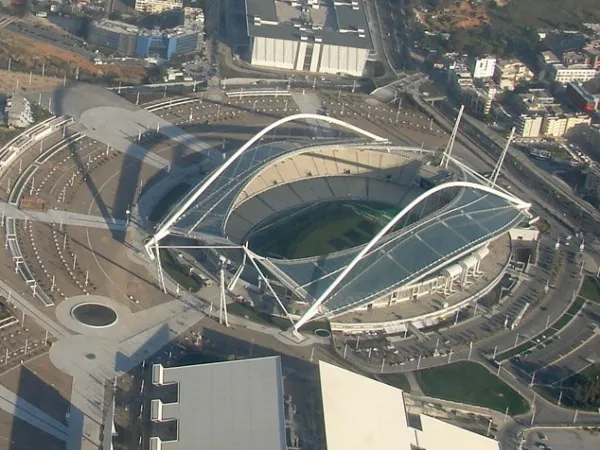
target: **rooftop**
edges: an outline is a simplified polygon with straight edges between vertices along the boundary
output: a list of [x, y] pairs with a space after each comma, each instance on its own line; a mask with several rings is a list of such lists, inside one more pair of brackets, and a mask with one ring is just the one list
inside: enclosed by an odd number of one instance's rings
[[106, 19], [102, 19], [102, 20], [95, 22], [93, 26], [118, 33], [122, 33], [137, 34], [138, 30], [138, 26], [132, 25], [124, 22]]
[[178, 384], [178, 402], [164, 404], [159, 400], [152, 400], [152, 417], [155, 422], [177, 420], [177, 440], [160, 442], [160, 438], [154, 438], [155, 448], [190, 450], [200, 448], [208, 450], [286, 450], [281, 363], [279, 356], [255, 359], [178, 367], [166, 368], [159, 364], [153, 366], [152, 380], [155, 385]]
[[[321, 361], [310, 383], [301, 385], [290, 381], [307, 379], [296, 375], [298, 368], [285, 378], [290, 391], [282, 392], [283, 377], [280, 356], [271, 357], [167, 368], [159, 364], [153, 366], [153, 383], [179, 383], [179, 406], [163, 405], [163, 413], [176, 412], [178, 421], [178, 441], [160, 442], [153, 438], [150, 443], [151, 449], [257, 450], [286, 449], [286, 425], [284, 421], [283, 402], [288, 403], [290, 418], [298, 413], [300, 422], [315, 425], [296, 429], [302, 442], [322, 442], [312, 433], [324, 424], [326, 446], [328, 450], [366, 449], [415, 450], [499, 450], [499, 442], [422, 414], [411, 414], [406, 405], [404, 391], [375, 380]], [[152, 413], [154, 417], [158, 413], [157, 400], [152, 400]], [[311, 399], [305, 406], [302, 402], [307, 398]], [[295, 434], [290, 428], [290, 438]]]
[[246, 0], [247, 27], [249, 36], [257, 36], [277, 39], [292, 40], [304, 40], [349, 47], [372, 49], [372, 44], [362, 0]]
[[[408, 422], [409, 413], [406, 408], [403, 391], [388, 385], [320, 361], [319, 366], [327, 445], [327, 450], [368, 449], [409, 450], [417, 448], [423, 450], [499, 450], [499, 443], [493, 440], [425, 415], [415, 415], [417, 420]], [[364, 414], [357, 411], [359, 405]]]

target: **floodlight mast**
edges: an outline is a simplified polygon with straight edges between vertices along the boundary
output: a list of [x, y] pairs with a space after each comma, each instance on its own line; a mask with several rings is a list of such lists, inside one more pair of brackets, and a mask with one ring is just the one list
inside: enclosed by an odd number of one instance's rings
[[381, 229], [361, 250], [339, 275], [325, 290], [297, 322], [293, 326], [293, 334], [299, 337], [299, 329], [316, 315], [318, 308], [322, 305], [325, 300], [353, 269], [394, 226], [417, 206], [421, 202], [436, 193], [447, 189], [458, 188], [469, 188], [489, 193], [504, 199], [512, 203], [519, 209], [527, 209], [532, 205], [508, 193], [496, 189], [492, 187], [466, 181], [455, 181], [441, 184], [433, 187], [420, 195], [406, 206]]
[[231, 165], [247, 150], [265, 135], [274, 129], [288, 122], [305, 119], [322, 120], [328, 123], [336, 125], [367, 137], [377, 142], [387, 142], [387, 139], [351, 124], [329, 116], [309, 113], [301, 113], [282, 118], [276, 121], [264, 128], [256, 134], [241, 147], [219, 167], [211, 174], [209, 178], [198, 187], [187, 199], [176, 212], [166, 219], [152, 237], [145, 245], [146, 251], [152, 260], [155, 256], [151, 248], [161, 240], [170, 234], [170, 229], [177, 221], [194, 203], [208, 188], [211, 184], [215, 182], [227, 168]]

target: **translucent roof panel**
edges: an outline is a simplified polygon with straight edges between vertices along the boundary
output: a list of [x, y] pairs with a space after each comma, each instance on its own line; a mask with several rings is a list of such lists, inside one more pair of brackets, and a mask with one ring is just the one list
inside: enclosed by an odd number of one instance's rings
[[[495, 237], [507, 231], [526, 217], [523, 212], [504, 199], [478, 190], [466, 189], [438, 213], [431, 214], [403, 230], [393, 233], [391, 238], [376, 245], [354, 268], [325, 301], [324, 305], [330, 311], [339, 312], [370, 301], [402, 285], [412, 282]], [[276, 267], [298, 283], [313, 300], [317, 299], [361, 249], [357, 248], [352, 251], [321, 258], [328, 261], [318, 261], [319, 270], [306, 270], [310, 265], [304, 261], [269, 260]], [[323, 270], [324, 266], [329, 269], [326, 274]]]
[[[201, 196], [175, 223], [172, 227], [182, 232], [194, 232], [201, 222], [202, 233], [209, 235], [222, 236], [224, 221], [232, 203], [247, 183], [255, 174], [258, 168], [262, 167], [270, 161], [299, 147], [304, 147], [306, 143], [289, 141], [281, 141], [268, 145], [264, 145], [251, 148], [244, 153], [228, 167], [224, 171], [215, 181], [208, 186]], [[183, 204], [195, 190], [177, 205]], [[174, 211], [180, 209], [176, 207]]]
[[[234, 161], [210, 184], [187, 210], [181, 214], [170, 228], [178, 234], [193, 236], [196, 231], [207, 237], [212, 235], [221, 239], [225, 237], [225, 223], [232, 207], [238, 197], [244, 189], [261, 170], [280, 159], [286, 158], [297, 152], [308, 152], [331, 145], [349, 149], [356, 149], [365, 148], [365, 139], [347, 139], [321, 138], [316, 140], [283, 140], [251, 147], [244, 152]], [[405, 147], [383, 147], [376, 144], [368, 148], [385, 154], [392, 148], [396, 154], [405, 158], [414, 154], [414, 158], [430, 157], [432, 152]], [[173, 214], [180, 214], [181, 206], [196, 194], [203, 183], [203, 181], [173, 208], [173, 213], [163, 220], [164, 224]]]

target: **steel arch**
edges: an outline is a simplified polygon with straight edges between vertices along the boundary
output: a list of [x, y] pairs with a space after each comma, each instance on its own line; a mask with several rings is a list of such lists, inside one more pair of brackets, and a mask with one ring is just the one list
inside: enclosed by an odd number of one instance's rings
[[291, 115], [278, 120], [264, 128], [256, 134], [241, 147], [218, 168], [214, 171], [212, 175], [196, 189], [174, 214], [161, 224], [159, 228], [152, 237], [145, 245], [146, 250], [150, 257], [154, 258], [153, 254], [150, 250], [151, 247], [155, 246], [158, 242], [169, 234], [169, 229], [181, 216], [217, 178], [247, 150], [267, 133], [285, 123], [301, 119], [308, 119], [321, 120], [325, 122], [337, 125], [372, 139], [378, 142], [386, 142], [387, 139], [363, 129], [338, 119], [331, 117], [317, 114], [307, 113], [302, 113]]
[[299, 329], [316, 314], [319, 307], [323, 304], [326, 299], [363, 258], [392, 228], [416, 206], [421, 202], [436, 193], [447, 189], [456, 188], [469, 188], [485, 192], [504, 199], [514, 204], [517, 208], [522, 209], [530, 208], [531, 204], [509, 194], [489, 186], [465, 181], [456, 181], [438, 185], [421, 194], [399, 212], [370, 240], [319, 297], [294, 325], [294, 332], [297, 333]]

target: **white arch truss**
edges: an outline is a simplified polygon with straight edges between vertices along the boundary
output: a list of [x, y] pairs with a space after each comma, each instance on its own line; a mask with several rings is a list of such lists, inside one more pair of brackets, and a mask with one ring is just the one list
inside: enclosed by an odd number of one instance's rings
[[428, 190], [420, 195], [412, 201], [399, 212], [370, 240], [310, 307], [306, 312], [294, 325], [294, 333], [297, 334], [300, 327], [314, 317], [318, 309], [333, 291], [385, 235], [417, 205], [439, 191], [454, 188], [469, 188], [485, 192], [496, 196], [506, 200], [514, 204], [517, 208], [522, 209], [528, 208], [532, 205], [508, 193], [496, 189], [492, 187], [471, 182], [463, 181], [456, 181], [438, 185]]
[[339, 119], [323, 115], [308, 113], [301, 113], [282, 118], [272, 123], [257, 133], [241, 147], [219, 167], [215, 170], [209, 178], [201, 184], [197, 190], [180, 206], [179, 210], [164, 222], [149, 241], [145, 245], [146, 250], [150, 257], [154, 258], [151, 248], [169, 234], [169, 230], [175, 223], [194, 203], [206, 190], [232, 164], [247, 150], [265, 135], [274, 129], [285, 123], [301, 119], [308, 119], [319, 120], [345, 128], [349, 130], [365, 136], [377, 142], [386, 142], [387, 139]]

